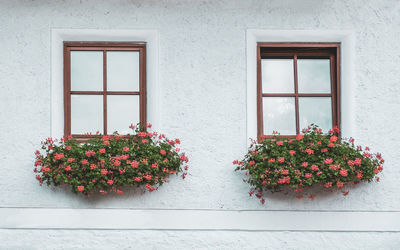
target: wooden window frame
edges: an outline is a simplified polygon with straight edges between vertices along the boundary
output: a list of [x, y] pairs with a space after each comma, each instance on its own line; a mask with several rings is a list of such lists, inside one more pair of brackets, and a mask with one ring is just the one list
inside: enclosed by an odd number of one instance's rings
[[[332, 119], [332, 127], [336, 126], [340, 128], [340, 73], [340, 43], [258, 43], [257, 46], [257, 135], [258, 139], [267, 138], [273, 138], [275, 135], [265, 135], [263, 129], [263, 97], [295, 97], [296, 135], [300, 134], [299, 115], [299, 105], [298, 103], [299, 97], [331, 97]], [[325, 58], [329, 57], [330, 61], [331, 83], [331, 90], [330, 94], [310, 93], [298, 93], [297, 57], [316, 58]], [[261, 60], [264, 58], [291, 58], [294, 62], [294, 93], [262, 93], [262, 77]], [[295, 137], [295, 135], [278, 135], [278, 137]], [[340, 136], [340, 131], [338, 135]]]
[[[107, 95], [139, 95], [139, 116], [140, 124], [144, 126], [146, 124], [147, 110], [146, 76], [146, 42], [75, 42], [65, 41], [64, 44], [64, 135], [71, 135], [75, 138], [80, 139], [88, 138], [88, 135], [76, 134], [71, 134], [71, 94], [80, 95], [78, 94], [87, 95], [103, 95], [103, 129], [102, 134], [107, 135]], [[103, 91], [71, 91], [71, 68], [70, 57], [71, 51], [103, 51]], [[107, 91], [107, 51], [139, 51], [139, 91]]]

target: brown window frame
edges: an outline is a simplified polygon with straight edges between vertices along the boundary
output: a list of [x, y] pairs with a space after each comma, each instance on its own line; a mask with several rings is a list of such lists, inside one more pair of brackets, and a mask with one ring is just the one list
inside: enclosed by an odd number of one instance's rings
[[[257, 135], [258, 139], [267, 138], [273, 138], [273, 135], [265, 135], [263, 129], [263, 97], [295, 97], [296, 131], [296, 135], [300, 133], [301, 129], [299, 125], [299, 106], [298, 101], [299, 97], [331, 97], [332, 99], [331, 105], [332, 109], [332, 127], [336, 126], [340, 128], [340, 49], [340, 43], [258, 43], [257, 46]], [[325, 58], [329, 57], [330, 61], [331, 83], [331, 90], [330, 94], [310, 93], [298, 93], [297, 59], [299, 56], [304, 58]], [[261, 60], [265, 58], [293, 58], [294, 62], [294, 93], [263, 93], [262, 91]], [[295, 137], [295, 135], [280, 135], [277, 137]]]
[[[71, 94], [98, 95], [103, 95], [103, 129], [102, 134], [107, 134], [107, 95], [139, 95], [139, 110], [140, 124], [144, 126], [146, 123], [147, 112], [146, 75], [146, 42], [75, 42], [65, 41], [64, 44], [64, 135], [71, 135]], [[71, 91], [71, 77], [70, 52], [73, 51], [103, 51], [103, 91]], [[139, 91], [107, 91], [107, 51], [139, 51]], [[89, 137], [86, 135], [76, 134], [72, 134], [72, 137], [80, 139]]]

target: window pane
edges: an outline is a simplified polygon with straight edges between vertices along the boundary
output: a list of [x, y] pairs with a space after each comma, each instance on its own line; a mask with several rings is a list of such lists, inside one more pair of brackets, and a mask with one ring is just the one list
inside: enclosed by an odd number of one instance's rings
[[262, 73], [262, 93], [294, 93], [294, 78], [293, 59], [264, 59], [261, 61]]
[[107, 98], [107, 130], [109, 135], [116, 131], [120, 134], [134, 133], [129, 127], [131, 123], [136, 124], [140, 121], [139, 114], [139, 95], [108, 95]]
[[120, 52], [107, 52], [107, 86], [108, 90], [113, 91], [139, 91], [139, 52], [135, 51], [124, 52]]
[[295, 98], [291, 97], [263, 97], [263, 124], [264, 134], [271, 135], [274, 130], [278, 132], [283, 135], [292, 135], [296, 134], [296, 127], [295, 104]]
[[71, 62], [71, 91], [103, 91], [103, 51], [71, 51], [70, 58]]
[[297, 59], [298, 71], [298, 75], [299, 93], [331, 93], [330, 68], [330, 59]]
[[103, 95], [71, 95], [71, 134], [84, 134], [88, 132], [94, 133], [98, 131], [103, 133]]
[[306, 128], [308, 125], [313, 124], [317, 125], [322, 128], [323, 132], [328, 132], [329, 129], [332, 128], [332, 122], [331, 97], [299, 97], [299, 113], [300, 129]]

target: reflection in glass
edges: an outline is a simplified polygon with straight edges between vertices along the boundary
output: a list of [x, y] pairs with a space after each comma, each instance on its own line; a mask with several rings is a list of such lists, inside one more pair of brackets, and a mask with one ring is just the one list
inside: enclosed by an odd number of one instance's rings
[[71, 73], [71, 91], [103, 91], [103, 51], [71, 51], [70, 57]]
[[313, 124], [317, 125], [322, 129], [325, 134], [328, 130], [332, 128], [332, 122], [331, 97], [299, 97], [299, 116], [300, 130], [304, 128], [313, 123]]
[[116, 131], [120, 134], [124, 134], [133, 133], [129, 127], [132, 123], [135, 125], [140, 121], [139, 116], [139, 95], [107, 95], [107, 131], [109, 135]]
[[296, 126], [295, 103], [295, 98], [291, 97], [263, 97], [263, 124], [264, 134], [271, 135], [274, 130], [279, 132], [282, 135], [292, 135], [296, 134]]
[[135, 51], [116, 51], [114, 52], [107, 52], [107, 87], [109, 91], [139, 91], [139, 52]]
[[262, 93], [294, 93], [294, 78], [293, 59], [261, 59], [262, 75]]
[[84, 134], [88, 132], [95, 133], [98, 131], [103, 134], [103, 95], [71, 95], [71, 134]]
[[330, 59], [297, 59], [298, 71], [298, 85], [300, 93], [331, 93], [330, 68]]

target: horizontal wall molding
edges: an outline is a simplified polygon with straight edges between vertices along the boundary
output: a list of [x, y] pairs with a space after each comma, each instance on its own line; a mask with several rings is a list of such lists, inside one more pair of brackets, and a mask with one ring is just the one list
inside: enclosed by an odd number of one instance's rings
[[50, 208], [0, 208], [0, 229], [63, 229], [72, 230], [76, 229], [97, 230], [201, 230], [276, 231], [349, 231], [365, 232], [369, 231], [400, 232], [400, 211], [376, 212], [352, 212], [344, 211], [340, 212], [312, 211], [296, 211], [218, 210], [178, 210], [170, 209], [166, 210], [154, 209], [74, 209], [60, 208], [56, 209]]

